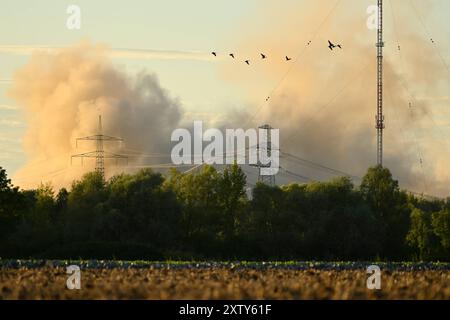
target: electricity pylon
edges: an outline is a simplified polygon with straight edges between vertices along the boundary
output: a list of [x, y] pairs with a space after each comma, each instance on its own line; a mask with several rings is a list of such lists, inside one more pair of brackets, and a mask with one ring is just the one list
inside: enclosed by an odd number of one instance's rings
[[78, 141], [83, 140], [96, 141], [96, 150], [91, 152], [84, 153], [73, 155], [71, 157], [71, 163], [73, 158], [81, 158], [82, 164], [84, 158], [95, 158], [96, 160], [95, 171], [101, 175], [104, 180], [105, 168], [105, 158], [116, 159], [116, 163], [120, 159], [129, 159], [125, 156], [104, 151], [103, 141], [118, 141], [122, 142], [123, 139], [102, 134], [102, 124], [101, 115], [99, 115], [98, 129], [98, 133], [96, 135], [88, 136], [76, 139], [76, 146], [78, 146]]
[[262, 164], [259, 158], [260, 152], [266, 152], [267, 156], [270, 157], [272, 152], [271, 129], [274, 129], [270, 125], [266, 124], [259, 127], [260, 130], [267, 130], [267, 141], [263, 142], [261, 147], [261, 141], [258, 141], [257, 149], [258, 159], [258, 164], [250, 164], [258, 168], [258, 181], [266, 184], [270, 186], [275, 186], [275, 175], [262, 175], [262, 168], [270, 168], [271, 164]]

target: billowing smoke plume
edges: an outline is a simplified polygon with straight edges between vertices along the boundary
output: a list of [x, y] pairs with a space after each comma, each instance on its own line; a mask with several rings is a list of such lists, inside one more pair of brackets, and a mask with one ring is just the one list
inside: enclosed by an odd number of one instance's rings
[[[375, 124], [376, 102], [376, 55], [375, 51], [376, 31], [368, 28], [366, 23], [369, 16], [365, 9], [375, 1], [344, 1], [331, 12], [335, 1], [316, 0], [312, 1], [265, 1], [239, 27], [239, 40], [229, 39], [230, 48], [238, 45], [241, 59], [250, 59], [251, 65], [228, 63], [223, 69], [223, 77], [247, 90], [252, 109], [244, 119], [243, 126], [259, 110], [251, 125], [257, 125], [267, 122], [280, 130], [281, 149], [308, 159], [361, 176], [368, 167], [376, 163], [376, 143]], [[385, 16], [385, 52], [384, 99], [386, 120], [385, 141], [385, 164], [400, 181], [402, 187], [431, 194], [446, 195], [450, 192], [450, 169], [446, 163], [450, 154], [448, 141], [438, 141], [434, 138], [447, 128], [438, 128], [434, 122], [434, 107], [427, 98], [445, 96], [450, 86], [448, 74], [428, 38], [424, 35], [413, 11], [394, 5], [394, 13], [388, 5]], [[293, 163], [284, 164], [307, 176], [320, 179], [320, 173], [305, 166], [297, 166]], [[331, 51], [327, 48], [329, 39], [344, 48]], [[263, 52], [269, 57], [265, 60], [261, 60], [259, 52]], [[285, 55], [292, 57], [292, 61], [285, 61]]]
[[[107, 49], [87, 44], [77, 46], [54, 53], [36, 52], [30, 60], [15, 76], [11, 95], [23, 106], [28, 126], [24, 139], [24, 144], [28, 157], [28, 163], [14, 176], [15, 183], [23, 187], [35, 187], [40, 180], [44, 182], [51, 181], [55, 187], [68, 186], [73, 179], [79, 178], [81, 173], [92, 170], [96, 159], [85, 159], [82, 167], [80, 159], [74, 159], [72, 166], [69, 159], [71, 155], [96, 150], [95, 141], [79, 141], [76, 146], [76, 138], [97, 134], [98, 116], [103, 115], [103, 134], [124, 138], [124, 145], [117, 142], [104, 142], [104, 148], [111, 152], [128, 155], [130, 163], [134, 165], [140, 163], [142, 154], [168, 153], [170, 149], [170, 135], [173, 128], [177, 127], [181, 117], [181, 111], [178, 101], [172, 98], [159, 84], [156, 76], [143, 72], [132, 78], [112, 65], [106, 56]], [[113, 165], [115, 161], [107, 160], [107, 176], [124, 169]], [[117, 165], [125, 165], [122, 159]]]
[[[227, 117], [227, 121], [220, 126], [230, 128], [248, 127], [266, 123], [280, 129], [281, 150], [360, 176], [375, 162], [376, 65], [375, 50], [376, 32], [367, 28], [367, 7], [376, 2], [368, 0], [343, 1], [330, 13], [335, 1], [324, 0], [304, 1], [272, 1], [264, 0], [230, 32], [230, 38], [218, 52], [234, 52], [236, 59], [218, 59], [223, 78], [239, 87], [248, 97], [248, 104]], [[168, 153], [170, 146], [170, 133], [181, 122], [182, 112], [178, 102], [160, 87], [155, 76], [144, 73], [131, 78], [110, 63], [103, 48], [82, 45], [56, 53], [35, 53], [31, 60], [15, 77], [13, 95], [24, 108], [28, 119], [28, 130], [23, 141], [30, 161], [16, 174], [15, 181], [25, 187], [42, 177], [43, 181], [51, 179], [56, 186], [65, 185], [93, 167], [93, 160], [81, 168], [79, 159], [70, 165], [70, 155], [95, 150], [94, 143], [82, 141], [76, 149], [75, 138], [96, 134], [98, 114], [103, 114], [104, 134], [125, 138], [125, 150], [113, 143], [104, 148], [117, 153]], [[386, 119], [385, 142], [385, 165], [390, 168], [403, 187], [430, 194], [448, 195], [450, 176], [448, 131], [435, 120], [440, 117], [434, 98], [448, 96], [449, 76], [437, 54], [437, 47], [448, 39], [433, 36], [437, 44], [432, 44], [410, 7], [393, 2], [394, 11], [387, 5], [385, 19], [385, 91], [384, 95]], [[328, 178], [321, 171], [286, 160], [281, 163], [288, 169], [315, 179]], [[327, 48], [328, 40], [341, 44], [344, 49], [331, 51]], [[107, 172], [109, 176], [122, 168], [109, 166]], [[163, 161], [157, 158], [145, 158], [145, 163]], [[143, 162], [142, 158], [131, 159], [133, 165]], [[267, 54], [267, 59], [261, 60], [260, 52]], [[250, 58], [250, 67], [242, 62]], [[285, 62], [286, 54], [293, 59]]]

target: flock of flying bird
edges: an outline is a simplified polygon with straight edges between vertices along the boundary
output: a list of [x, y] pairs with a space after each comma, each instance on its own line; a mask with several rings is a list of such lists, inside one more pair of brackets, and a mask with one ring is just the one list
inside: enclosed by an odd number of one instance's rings
[[[342, 48], [341, 44], [335, 44], [328, 40], [328, 47], [332, 52], [334, 48], [337, 48], [342, 49]], [[267, 58], [267, 55], [263, 53], [260, 53], [261, 59], [263, 60]], [[285, 61], [289, 61], [293, 59], [285, 55]], [[229, 53], [229, 56], [234, 59], [235, 59], [235, 54], [233, 53]], [[210, 53], [217, 58], [217, 52], [214, 51]], [[250, 65], [250, 59], [249, 61], [248, 59], [244, 61], [247, 65]], [[310, 40], [307, 45], [308, 45], [312, 42]]]

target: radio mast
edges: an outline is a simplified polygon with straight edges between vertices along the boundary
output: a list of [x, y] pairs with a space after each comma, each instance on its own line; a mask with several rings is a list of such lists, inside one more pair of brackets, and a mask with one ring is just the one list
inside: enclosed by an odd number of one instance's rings
[[383, 0], [378, 0], [378, 16], [377, 37], [377, 41], [376, 45], [377, 49], [377, 113], [376, 118], [377, 140], [377, 165], [383, 166], [383, 130], [385, 127], [384, 123], [383, 106], [383, 49], [384, 45], [383, 38]]

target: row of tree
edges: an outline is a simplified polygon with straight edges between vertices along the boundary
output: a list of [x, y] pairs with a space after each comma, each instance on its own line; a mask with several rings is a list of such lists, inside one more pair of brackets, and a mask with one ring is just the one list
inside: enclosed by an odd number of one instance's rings
[[395, 260], [450, 260], [450, 200], [427, 200], [409, 195], [401, 190], [388, 169], [380, 167], [370, 168], [359, 187], [355, 187], [349, 178], [343, 177], [327, 182], [315, 182], [273, 187], [258, 183], [249, 199], [246, 192], [246, 176], [238, 165], [232, 165], [219, 172], [214, 167], [206, 166], [199, 172], [186, 174], [173, 170], [166, 176], [145, 169], [135, 174], [120, 174], [105, 182], [99, 174], [90, 173], [72, 184], [71, 190], [61, 189], [56, 195], [51, 185], [41, 185], [37, 190], [22, 190], [12, 185], [4, 170], [0, 168], [0, 258], [89, 258], [106, 259], [110, 258], [131, 259], [238, 259], [257, 260], [282, 259], [363, 260], [372, 259]]

